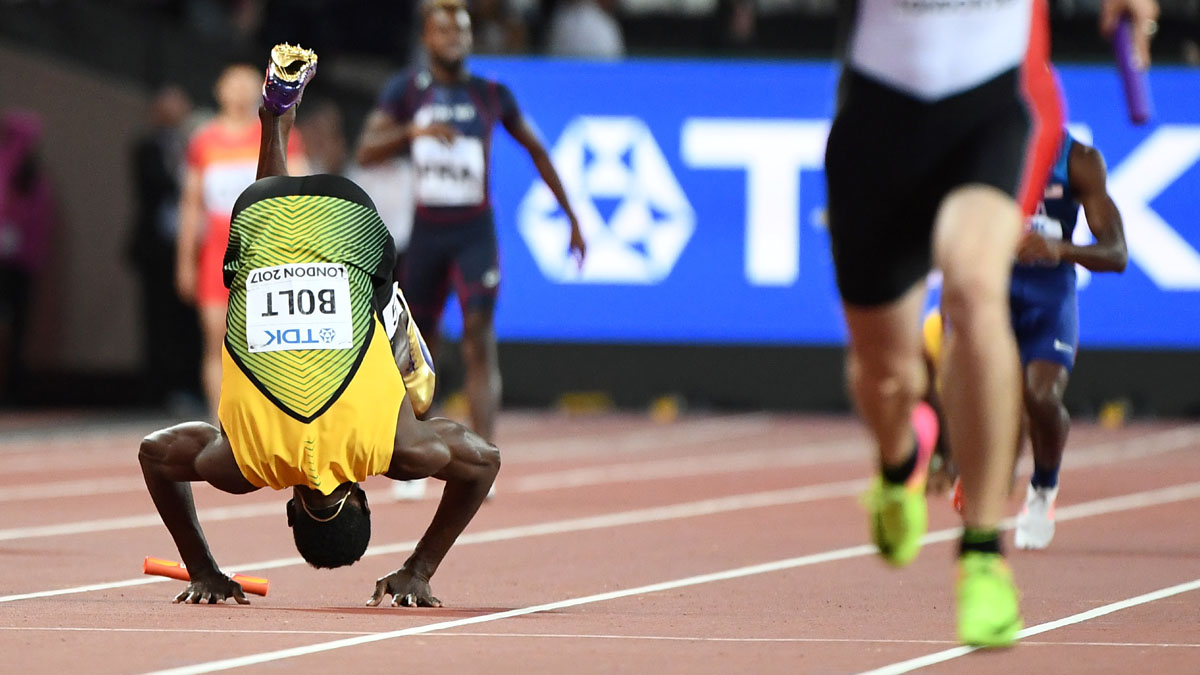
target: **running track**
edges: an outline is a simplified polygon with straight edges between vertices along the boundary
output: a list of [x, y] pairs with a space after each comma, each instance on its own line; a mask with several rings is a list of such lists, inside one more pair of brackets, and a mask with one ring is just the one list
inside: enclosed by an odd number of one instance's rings
[[860, 428], [847, 418], [753, 415], [693, 416], [662, 425], [636, 414], [570, 418], [547, 413], [510, 413], [501, 420], [503, 467], [496, 499], [486, 504], [433, 580], [444, 609], [365, 608], [375, 578], [398, 566], [431, 517], [436, 493], [416, 504], [389, 502], [385, 480], [367, 482], [376, 529], [368, 558], [348, 569], [318, 572], [298, 561], [284, 517], [285, 494], [264, 491], [238, 498], [197, 486], [196, 496], [210, 544], [224, 569], [270, 577], [271, 594], [248, 605], [184, 606], [169, 602], [184, 584], [139, 575], [145, 555], [178, 557], [142, 486], [135, 455], [143, 425], [45, 417], [0, 419], [0, 460], [6, 464], [0, 491], [0, 671], [25, 673], [270, 672], [400, 672], [421, 668], [453, 673], [904, 673], [1172, 673], [1195, 672], [1200, 656], [1200, 425], [1185, 422], [1130, 425], [1115, 432], [1078, 424], [1068, 447], [1057, 539], [1046, 553], [1012, 552], [1030, 634], [1019, 648], [974, 654], [953, 644], [952, 566], [955, 518], [947, 503], [932, 503], [929, 542], [916, 564], [893, 572], [872, 556], [857, 498], [869, 469], [868, 445]]

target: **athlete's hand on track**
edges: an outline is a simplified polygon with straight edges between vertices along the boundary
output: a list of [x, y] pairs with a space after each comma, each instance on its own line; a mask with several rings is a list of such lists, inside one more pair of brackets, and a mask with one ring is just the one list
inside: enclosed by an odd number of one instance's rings
[[1100, 13], [1100, 26], [1102, 34], [1110, 38], [1114, 35], [1118, 23], [1122, 17], [1127, 15], [1130, 17], [1132, 29], [1131, 34], [1139, 66], [1144, 69], [1150, 65], [1150, 43], [1153, 36], [1157, 31], [1157, 20], [1160, 10], [1158, 0], [1104, 0]]
[[429, 125], [421, 127], [414, 127], [412, 134], [414, 138], [420, 136], [430, 136], [446, 144], [452, 143], [458, 134], [457, 129], [452, 126], [442, 123], [434, 123]]
[[179, 298], [185, 305], [194, 305], [197, 282], [196, 276], [198, 274], [194, 265], [178, 265], [176, 270], [175, 281], [176, 290]]
[[1056, 264], [1060, 261], [1061, 255], [1057, 241], [1048, 239], [1035, 232], [1027, 232], [1020, 243], [1017, 256], [1018, 261], [1023, 264], [1041, 263], [1046, 264]]
[[428, 579], [421, 578], [406, 569], [402, 568], [392, 572], [378, 580], [373, 594], [366, 604], [370, 606], [378, 606], [386, 595], [393, 595], [392, 607], [442, 607], [442, 602], [432, 595]]
[[185, 590], [174, 598], [174, 603], [198, 604], [207, 602], [211, 604], [220, 603], [230, 598], [234, 599], [239, 604], [250, 604], [243, 591], [241, 585], [223, 574], [219, 574], [215, 576], [192, 579]]

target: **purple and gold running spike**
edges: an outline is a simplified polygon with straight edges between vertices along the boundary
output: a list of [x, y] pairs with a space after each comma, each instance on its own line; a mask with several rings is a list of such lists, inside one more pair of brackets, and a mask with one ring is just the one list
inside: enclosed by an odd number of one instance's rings
[[275, 115], [281, 115], [300, 101], [305, 87], [315, 74], [318, 58], [314, 51], [284, 43], [273, 47], [267, 68], [262, 92], [264, 106]]

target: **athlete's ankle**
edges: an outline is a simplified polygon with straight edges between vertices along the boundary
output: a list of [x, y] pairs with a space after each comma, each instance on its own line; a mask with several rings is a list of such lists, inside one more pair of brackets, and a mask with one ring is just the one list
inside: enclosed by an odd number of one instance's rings
[[1035, 488], [1040, 488], [1051, 489], [1057, 487], [1058, 481], [1059, 468], [1047, 469], [1040, 468], [1035, 463], [1030, 483]]
[[959, 557], [971, 552], [997, 554], [1002, 554], [999, 529], [995, 528], [976, 528], [966, 527], [964, 531], [960, 542]]
[[885, 463], [881, 464], [881, 473], [883, 480], [887, 483], [894, 485], [902, 485], [906, 483], [916, 469], [918, 454], [918, 450], [914, 439], [913, 446], [906, 459], [895, 465], [890, 465]]

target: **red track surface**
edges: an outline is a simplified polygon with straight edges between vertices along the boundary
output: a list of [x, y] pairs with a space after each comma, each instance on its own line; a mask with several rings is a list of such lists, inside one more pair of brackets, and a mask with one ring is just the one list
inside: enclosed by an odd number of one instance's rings
[[[661, 426], [639, 416], [566, 417], [518, 413], [501, 420], [504, 465], [497, 489], [432, 583], [445, 609], [363, 608], [375, 579], [399, 565], [433, 513], [434, 497], [415, 503], [390, 503], [384, 479], [367, 483], [375, 525], [373, 554], [349, 569], [318, 572], [299, 563], [284, 518], [285, 494], [263, 491], [240, 498], [195, 488], [209, 542], [224, 568], [271, 578], [271, 594], [248, 605], [180, 606], [169, 601], [183, 583], [139, 576], [143, 556], [178, 557], [140, 482], [135, 456], [140, 433], [128, 425], [105, 427], [74, 418], [71, 429], [54, 429], [55, 419], [38, 419], [33, 430], [0, 419], [0, 454], [7, 475], [0, 493], [0, 644], [6, 673], [141, 673], [412, 629], [419, 633], [241, 665], [234, 672], [330, 671], [389, 672], [428, 667], [444, 672], [858, 673], [954, 648], [951, 584], [955, 517], [947, 503], [931, 505], [932, 541], [912, 568], [894, 572], [868, 553], [864, 518], [854, 498], [871, 467], [865, 435], [850, 419], [764, 416], [692, 417]], [[1074, 429], [1060, 498], [1058, 535], [1048, 552], [1012, 552], [1028, 627], [1200, 579], [1200, 425], [1160, 422], [1107, 431], [1081, 424]], [[1016, 649], [956, 656], [921, 672], [1183, 673], [1200, 671], [1200, 588], [1176, 593], [1029, 637]], [[775, 568], [744, 569], [720, 579], [685, 579], [779, 561]], [[536, 611], [536, 606], [579, 598], [582, 603]], [[13, 596], [65, 589], [70, 593], [37, 597]], [[79, 589], [126, 580], [124, 586]]]

